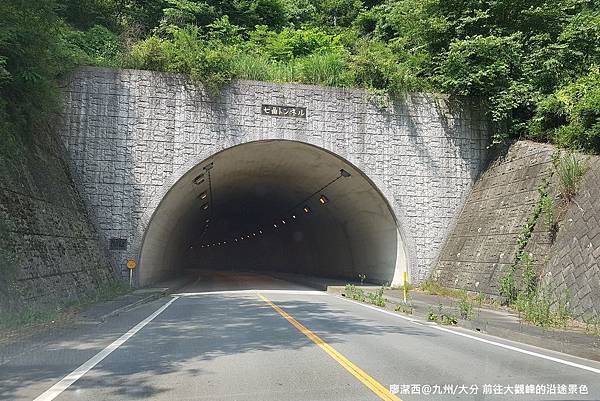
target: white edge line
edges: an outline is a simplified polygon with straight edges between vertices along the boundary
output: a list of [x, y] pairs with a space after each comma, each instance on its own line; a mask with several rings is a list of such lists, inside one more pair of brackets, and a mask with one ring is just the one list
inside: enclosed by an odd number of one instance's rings
[[110, 354], [114, 351], [160, 314], [176, 300], [180, 297], [176, 296], [162, 306], [149, 316], [128, 331], [112, 343], [77, 368], [35, 399], [33, 401], [49, 401], [53, 400], [64, 391]]
[[600, 369], [580, 364], [566, 360], [550, 356], [527, 350], [506, 344], [482, 338], [469, 334], [456, 331], [437, 325], [424, 325], [415, 319], [411, 318], [366, 304], [337, 295], [329, 294], [337, 298], [345, 300], [367, 308], [371, 309], [399, 318], [409, 321], [413, 323], [432, 328], [449, 333], [467, 338], [488, 344], [503, 348], [528, 355], [548, 360], [569, 366], [600, 374]]
[[307, 290], [306, 291], [300, 290], [271, 290], [249, 289], [246, 290], [234, 290], [218, 291], [196, 292], [189, 292], [174, 294], [174, 295], [182, 297], [192, 296], [207, 295], [213, 295], [236, 294], [256, 294], [257, 292], [266, 293], [276, 294], [305, 295], [328, 295], [325, 291]]

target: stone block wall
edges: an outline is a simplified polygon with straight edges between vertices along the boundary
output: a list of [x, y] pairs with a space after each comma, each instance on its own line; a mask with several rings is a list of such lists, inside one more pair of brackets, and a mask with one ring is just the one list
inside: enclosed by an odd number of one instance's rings
[[525, 141], [520, 141], [493, 156], [490, 165], [473, 187], [457, 220], [443, 247], [430, 278], [447, 287], [463, 289], [495, 296], [499, 295], [500, 280], [514, 262], [518, 249], [518, 239], [523, 227], [531, 217], [541, 196], [539, 189], [546, 179], [549, 183], [549, 189], [554, 201], [554, 219], [558, 221], [558, 230], [555, 234], [544, 212], [540, 215], [525, 249], [530, 255], [544, 286], [550, 293], [552, 299], [556, 301], [569, 295], [571, 308], [577, 317], [585, 320], [600, 316], [600, 272], [599, 268], [600, 246], [600, 157], [589, 157], [589, 169], [584, 178], [573, 202], [565, 205], [560, 196], [558, 178], [552, 162], [552, 156], [556, 150], [553, 146]]
[[571, 307], [576, 316], [586, 321], [600, 318], [600, 157], [589, 157], [588, 162], [588, 170], [582, 181], [577, 194], [562, 216], [556, 237], [548, 256], [548, 262], [544, 270], [545, 274], [544, 281], [554, 294], [556, 299], [567, 296]]
[[[332, 152], [358, 167], [383, 193], [395, 215], [408, 248], [411, 278], [417, 282], [426, 277], [455, 214], [486, 162], [489, 137], [486, 122], [477, 104], [454, 104], [445, 97], [413, 93], [398, 99], [389, 110], [381, 109], [366, 91], [305, 85], [239, 81], [228, 86], [219, 97], [209, 96], [203, 88], [181, 75], [145, 71], [83, 68], [73, 75], [64, 87], [65, 107], [62, 139], [70, 156], [71, 166], [91, 215], [100, 229], [104, 246], [108, 248], [111, 237], [127, 240], [126, 248], [110, 250], [112, 261], [124, 270], [126, 259], [139, 257], [143, 236], [153, 212], [172, 185], [194, 166], [218, 152], [232, 146], [259, 140], [285, 139], [308, 143]], [[307, 109], [307, 118], [282, 118], [264, 115], [261, 111], [262, 104], [299, 106]]]
[[[552, 170], [551, 158], [553, 147], [524, 141], [516, 143], [508, 149], [498, 151], [486, 170], [475, 184], [467, 199], [454, 228], [449, 235], [441, 252], [432, 274], [433, 278], [444, 286], [460, 288], [494, 295], [498, 293], [500, 278], [513, 263], [517, 249], [517, 238], [527, 220], [531, 215], [540, 196], [538, 188], [544, 178], [550, 177]], [[535, 229], [543, 229], [541, 225]]]
[[50, 302], [57, 299], [64, 300], [92, 290], [115, 277], [104, 250], [100, 245], [98, 233], [89, 220], [83, 203], [71, 179], [62, 144], [55, 133], [49, 128], [37, 130], [23, 145], [18, 145], [11, 151], [7, 146], [0, 154], [0, 238], [2, 286], [4, 291], [10, 286], [9, 294], [0, 294], [0, 311], [10, 304], [15, 307], [34, 302]]

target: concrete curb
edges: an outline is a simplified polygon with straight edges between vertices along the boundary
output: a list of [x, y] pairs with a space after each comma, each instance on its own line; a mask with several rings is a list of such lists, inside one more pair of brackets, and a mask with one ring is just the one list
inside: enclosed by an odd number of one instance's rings
[[[538, 327], [521, 321], [510, 323], [500, 323], [483, 319], [479, 315], [471, 320], [458, 318], [458, 324], [448, 326], [470, 330], [474, 333], [481, 333], [507, 340], [514, 341], [533, 346], [595, 361], [600, 361], [600, 337], [573, 330], [567, 330]], [[403, 303], [402, 299], [384, 293], [388, 306], [380, 309], [390, 311], [428, 323], [444, 325], [436, 322], [427, 321], [426, 311], [423, 307], [437, 308], [436, 304], [418, 301], [419, 309], [413, 304], [413, 313], [409, 314], [395, 311], [395, 307]], [[337, 286], [329, 286], [326, 292], [342, 297], [343, 287]], [[458, 316], [456, 306], [446, 304], [442, 308]], [[510, 315], [506, 311], [484, 308], [475, 308], [483, 311]], [[376, 288], [361, 287], [365, 293], [372, 293]], [[455, 299], [447, 298], [451, 302], [455, 302]], [[367, 302], [362, 302], [367, 305], [372, 305]]]
[[176, 284], [171, 287], [164, 288], [163, 290], [154, 292], [147, 296], [136, 301], [118, 308], [101, 316], [97, 319], [103, 322], [110, 318], [126, 312], [135, 308], [141, 305], [161, 298], [167, 296], [184, 287], [188, 284], [194, 280], [190, 279]]

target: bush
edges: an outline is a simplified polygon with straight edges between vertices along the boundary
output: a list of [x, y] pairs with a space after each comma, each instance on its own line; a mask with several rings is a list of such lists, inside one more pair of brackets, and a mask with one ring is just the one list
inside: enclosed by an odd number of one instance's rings
[[523, 314], [524, 319], [536, 325], [544, 327], [564, 327], [572, 317], [569, 305], [568, 299], [564, 298], [558, 301], [556, 306], [553, 308], [553, 303], [549, 296], [543, 291], [537, 291], [529, 295], [522, 293], [518, 296], [513, 306]]
[[115, 33], [100, 25], [96, 25], [85, 31], [78, 31], [69, 28], [65, 25], [62, 30], [62, 38], [64, 42], [64, 46], [72, 52], [72, 57], [82, 64], [89, 64], [101, 66], [107, 66], [118, 67], [118, 59], [123, 50], [119, 38]]
[[386, 301], [384, 297], [383, 298], [384, 288], [383, 286], [374, 293], [369, 293], [368, 296], [368, 300], [371, 304], [382, 307], [385, 307], [386, 303]]
[[169, 66], [171, 54], [170, 43], [162, 39], [155, 36], [151, 36], [146, 39], [136, 44], [131, 50], [125, 62], [125, 66], [129, 68], [148, 70], [162, 71], [167, 70], [168, 66]]
[[536, 112], [530, 124], [530, 131], [533, 137], [554, 141], [557, 145], [596, 153], [600, 153], [600, 72], [597, 65], [586, 75], [573, 82], [562, 87], [552, 94], [542, 99], [538, 104]]

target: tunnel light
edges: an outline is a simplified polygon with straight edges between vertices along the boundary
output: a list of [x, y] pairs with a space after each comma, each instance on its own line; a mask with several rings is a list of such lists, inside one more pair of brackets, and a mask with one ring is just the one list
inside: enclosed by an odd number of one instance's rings
[[256, 233], [252, 233], [253, 236], [256, 236]]
[[200, 174], [193, 180], [194, 184], [199, 185], [203, 183], [205, 181], [204, 174]]
[[250, 235], [247, 235], [247, 238], [250, 238]]
[[340, 175], [343, 177], [350, 177], [351, 175], [350, 173], [343, 169], [340, 170]]
[[239, 240], [236, 238], [233, 240], [236, 242]]
[[285, 220], [282, 219], [281, 222], [282, 220], [282, 224], [286, 224]]
[[211, 222], [210, 221], [210, 219], [208, 218], [204, 221], [207, 223]]
[[259, 234], [262, 234], [263, 233], [262, 230], [259, 230]]
[[296, 215], [292, 215], [292, 219], [296, 219]]
[[210, 204], [206, 203], [202, 205], [202, 209], [205, 210], [207, 210], [209, 206], [209, 205]]
[[202, 192], [199, 196], [199, 198], [203, 200], [207, 198], [207, 192]]
[[328, 198], [324, 195], [322, 193], [319, 199], [319, 201], [321, 204], [325, 204], [329, 202]]
[[274, 228], [277, 228], [277, 224], [275, 223], [273, 224]]

